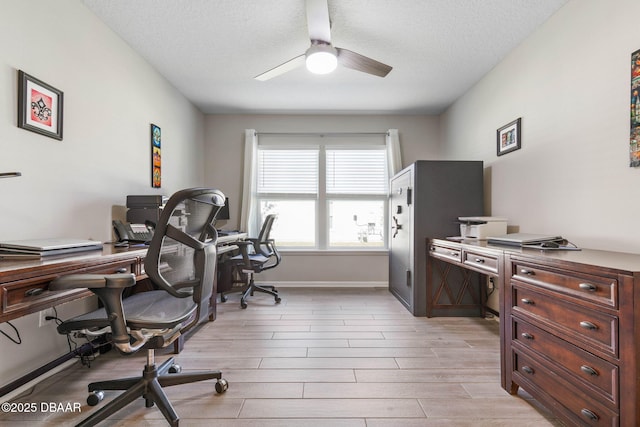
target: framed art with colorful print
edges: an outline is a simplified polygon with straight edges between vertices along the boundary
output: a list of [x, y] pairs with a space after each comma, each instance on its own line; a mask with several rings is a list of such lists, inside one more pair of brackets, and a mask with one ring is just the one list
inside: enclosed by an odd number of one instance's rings
[[18, 72], [18, 127], [56, 139], [63, 140], [63, 92], [32, 76], [20, 70]]
[[521, 148], [521, 118], [519, 118], [497, 129], [497, 155], [500, 156], [513, 151], [517, 150]]
[[631, 100], [630, 105], [631, 109], [630, 116], [630, 167], [636, 167], [640, 166], [640, 88], [640, 49], [631, 54]]
[[152, 188], [161, 188], [161, 129], [157, 125], [151, 124], [151, 134], [152, 162]]

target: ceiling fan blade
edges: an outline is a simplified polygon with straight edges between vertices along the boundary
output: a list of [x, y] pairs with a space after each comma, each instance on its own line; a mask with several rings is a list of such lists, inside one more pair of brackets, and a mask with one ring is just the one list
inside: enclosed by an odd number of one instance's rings
[[306, 0], [307, 18], [307, 22], [310, 40], [313, 41], [321, 41], [331, 44], [330, 23], [327, 0]]
[[342, 66], [363, 72], [381, 77], [385, 77], [392, 69], [392, 67], [349, 50], [340, 48], [336, 48], [338, 55], [338, 61]]
[[255, 80], [265, 81], [285, 73], [301, 66], [305, 63], [305, 54], [301, 54], [303, 55], [298, 56], [263, 73], [254, 77]]

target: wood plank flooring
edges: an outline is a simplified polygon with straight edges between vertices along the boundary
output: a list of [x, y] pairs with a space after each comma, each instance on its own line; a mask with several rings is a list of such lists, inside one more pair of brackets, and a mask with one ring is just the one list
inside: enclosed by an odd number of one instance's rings
[[[281, 288], [282, 303], [275, 305], [271, 297], [258, 294], [251, 298], [247, 310], [240, 309], [238, 294], [230, 294], [228, 302], [218, 305], [218, 320], [203, 326], [186, 341], [184, 350], [175, 357], [184, 370], [220, 369], [230, 385], [228, 391], [220, 396], [215, 393], [213, 381], [170, 387], [166, 391], [181, 419], [181, 426], [244, 427], [317, 427], [518, 426], [561, 426], [560, 422], [523, 391], [513, 397], [500, 388], [498, 322], [476, 318], [415, 318], [386, 289], [374, 288]], [[0, 425], [72, 426], [119, 393], [106, 391], [105, 401], [95, 408], [86, 404], [86, 384], [91, 381], [140, 375], [146, 352], [137, 355], [124, 357], [112, 352], [99, 356], [88, 369], [78, 363], [46, 380], [13, 402], [36, 403], [38, 410], [33, 413], [0, 414]], [[145, 408], [142, 399], [111, 416], [102, 426], [167, 426], [158, 408]], [[81, 412], [40, 410], [43, 402], [81, 404]], [[170, 356], [156, 352], [158, 364]]]

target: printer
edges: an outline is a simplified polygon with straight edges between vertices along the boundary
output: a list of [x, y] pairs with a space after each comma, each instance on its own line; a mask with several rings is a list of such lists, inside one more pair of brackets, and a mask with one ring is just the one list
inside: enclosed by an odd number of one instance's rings
[[126, 206], [128, 209], [126, 213], [126, 221], [129, 223], [140, 224], [144, 224], [148, 221], [152, 222], [154, 225], [158, 223], [161, 213], [169, 198], [167, 196], [159, 195], [128, 195], [126, 201]]
[[472, 217], [459, 217], [458, 221], [460, 224], [460, 233], [462, 238], [469, 239], [474, 239], [485, 240], [491, 236], [498, 236], [507, 234], [507, 219], [502, 217], [482, 216], [474, 216]]

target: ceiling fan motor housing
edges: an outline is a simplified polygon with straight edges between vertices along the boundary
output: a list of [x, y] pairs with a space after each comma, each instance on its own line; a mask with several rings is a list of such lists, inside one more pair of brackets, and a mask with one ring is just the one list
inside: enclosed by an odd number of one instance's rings
[[337, 50], [329, 43], [323, 42], [325, 41], [312, 40], [312, 44], [306, 52], [305, 54], [306, 58], [306, 66], [308, 70], [316, 74], [326, 74], [330, 73], [336, 69], [338, 61], [337, 60]]

